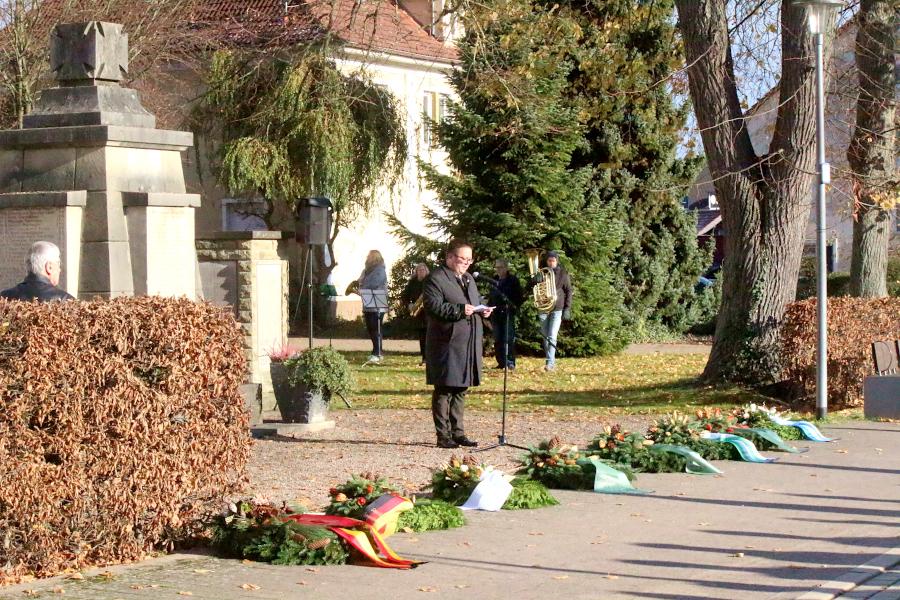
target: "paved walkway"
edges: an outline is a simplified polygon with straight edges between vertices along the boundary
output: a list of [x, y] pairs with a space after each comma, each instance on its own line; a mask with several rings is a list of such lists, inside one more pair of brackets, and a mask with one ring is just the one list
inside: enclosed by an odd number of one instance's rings
[[187, 596], [204, 600], [287, 599], [476, 598], [565, 599], [628, 598], [669, 599], [818, 599], [835, 597], [884, 600], [900, 598], [900, 464], [900, 423], [855, 422], [826, 429], [826, 433], [842, 439], [830, 444], [800, 443], [811, 451], [796, 455], [773, 454], [781, 459], [773, 464], [721, 463], [723, 476], [691, 476], [683, 474], [640, 475], [637, 484], [653, 494], [624, 496], [557, 491], [561, 506], [537, 510], [469, 514], [467, 526], [453, 531], [395, 535], [390, 542], [401, 555], [429, 562], [417, 569], [405, 572], [348, 566], [312, 568], [276, 566], [222, 559], [198, 554], [181, 554], [88, 573], [81, 582], [63, 578], [28, 583], [0, 591], [0, 600], [20, 599], [29, 589], [34, 597], [85, 600], [179, 599]]
[[[630, 345], [624, 350], [624, 354], [708, 354], [711, 348], [710, 344], [690, 343], [643, 343]], [[352, 339], [344, 338], [337, 338], [329, 340], [328, 338], [314, 338], [314, 346], [326, 346], [330, 344], [338, 350], [343, 351], [371, 351], [371, 343], [368, 339], [356, 338]], [[413, 353], [418, 352], [418, 340], [385, 339], [383, 343], [384, 352], [404, 352]], [[308, 337], [291, 337], [288, 342], [293, 346], [299, 348], [308, 348]]]

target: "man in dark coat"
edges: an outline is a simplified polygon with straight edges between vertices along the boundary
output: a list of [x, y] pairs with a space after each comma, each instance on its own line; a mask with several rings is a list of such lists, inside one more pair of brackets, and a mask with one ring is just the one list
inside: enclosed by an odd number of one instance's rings
[[437, 446], [443, 448], [456, 448], [460, 446], [478, 446], [465, 436], [463, 420], [464, 400], [468, 387], [479, 385], [482, 365], [482, 317], [490, 317], [491, 308], [475, 311], [482, 301], [473, 277], [466, 272], [472, 261], [472, 247], [466, 242], [454, 239], [448, 246], [444, 265], [432, 271], [425, 283], [423, 295], [427, 319], [426, 342], [426, 384], [433, 385], [432, 410], [437, 437]]
[[16, 286], [0, 292], [0, 297], [9, 299], [29, 301], [31, 300], [46, 301], [73, 300], [73, 296], [58, 287], [61, 271], [61, 257], [59, 248], [53, 242], [39, 241], [33, 244], [29, 254], [25, 261], [27, 274], [25, 280]]

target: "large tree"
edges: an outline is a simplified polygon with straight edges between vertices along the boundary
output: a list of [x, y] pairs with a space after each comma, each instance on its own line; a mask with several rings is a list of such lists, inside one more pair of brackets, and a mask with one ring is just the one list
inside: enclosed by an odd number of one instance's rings
[[859, 81], [856, 122], [847, 155], [852, 171], [856, 207], [853, 235], [850, 288], [853, 295], [864, 297], [887, 296], [887, 280], [888, 246], [891, 233], [890, 212], [897, 203], [898, 185], [896, 170], [896, 104], [896, 80], [895, 57], [898, 21], [896, 0], [861, 0], [857, 17], [858, 23], [855, 58]]
[[815, 73], [813, 67], [814, 43], [806, 25], [805, 9], [786, 0], [780, 3], [781, 51], [777, 117], [768, 153], [760, 155], [754, 150], [738, 93], [728, 16], [729, 0], [676, 0], [679, 27], [685, 48], [690, 93], [727, 235], [723, 276], [723, 299], [717, 322], [715, 341], [703, 376], [711, 380], [742, 380], [758, 384], [775, 381], [780, 377], [780, 328], [786, 305], [794, 299], [806, 224], [810, 213], [810, 188], [815, 170]]
[[[558, 7], [542, 8], [542, 3], [525, 0], [500, 0], [484, 5], [471, 3], [461, 15], [467, 34], [459, 45], [461, 65], [450, 78], [461, 101], [454, 106], [450, 118], [435, 128], [441, 145], [447, 149], [454, 174], [445, 174], [423, 164], [427, 180], [439, 197], [440, 209], [429, 212], [433, 227], [444, 236], [463, 236], [471, 241], [484, 268], [499, 256], [511, 260], [522, 274], [525, 270], [525, 250], [531, 248], [556, 249], [562, 252], [562, 262], [572, 274], [576, 290], [572, 324], [560, 338], [560, 350], [569, 356], [614, 352], [622, 347], [627, 337], [624, 327], [621, 292], [614, 288], [611, 255], [621, 236], [620, 207], [604, 203], [591, 185], [593, 170], [590, 166], [572, 168], [573, 154], [585, 143], [580, 108], [565, 93], [571, 71], [570, 50], [580, 43], [581, 28]], [[534, 309], [528, 302], [523, 322], [525, 338], [536, 342]]]
[[679, 157], [677, 151], [688, 109], [673, 102], [671, 79], [673, 72], [682, 66], [682, 50], [674, 26], [674, 0], [647, 2], [632, 0], [582, 0], [571, 3], [570, 15], [582, 30], [581, 41], [567, 51], [572, 66], [565, 92], [579, 108], [583, 120], [585, 143], [574, 152], [572, 168], [593, 168], [593, 185], [603, 202], [625, 206], [626, 228], [621, 245], [615, 253], [615, 263], [635, 332], [653, 324], [683, 331], [698, 318], [695, 288], [699, 276], [710, 264], [711, 256], [698, 247], [695, 220], [680, 204], [699, 168], [700, 158]]
[[[193, 112], [192, 126], [216, 145], [216, 173], [220, 183], [235, 195], [264, 200], [267, 207], [264, 217], [268, 223], [279, 205], [289, 212], [298, 197], [324, 195], [332, 200], [334, 216], [328, 243], [330, 251], [340, 230], [376, 205], [378, 187], [399, 182], [407, 152], [404, 123], [397, 99], [387, 90], [371, 82], [364, 72], [343, 73], [331, 58], [333, 47], [317, 44], [289, 49], [219, 50], [214, 54], [204, 82], [207, 86]], [[325, 263], [322, 281], [337, 263]]]

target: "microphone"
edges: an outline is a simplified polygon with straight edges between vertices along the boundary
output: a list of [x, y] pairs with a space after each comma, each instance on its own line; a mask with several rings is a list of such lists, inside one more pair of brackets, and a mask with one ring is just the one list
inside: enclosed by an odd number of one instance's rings
[[499, 282], [495, 279], [486, 276], [478, 272], [474, 272], [473, 275], [476, 280], [485, 282], [496, 287], [499, 285]]

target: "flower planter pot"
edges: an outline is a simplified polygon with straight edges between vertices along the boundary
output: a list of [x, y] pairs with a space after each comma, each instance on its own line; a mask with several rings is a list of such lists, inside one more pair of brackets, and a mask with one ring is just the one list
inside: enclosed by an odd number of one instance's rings
[[282, 420], [287, 423], [318, 423], [326, 420], [329, 399], [325, 394], [312, 392], [303, 385], [292, 385], [289, 380], [287, 368], [280, 362], [272, 362], [270, 368], [272, 383], [277, 405], [282, 416]]

